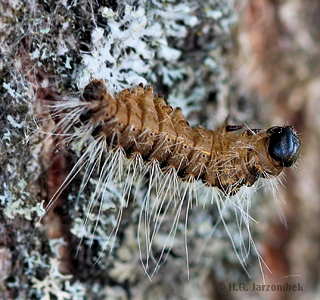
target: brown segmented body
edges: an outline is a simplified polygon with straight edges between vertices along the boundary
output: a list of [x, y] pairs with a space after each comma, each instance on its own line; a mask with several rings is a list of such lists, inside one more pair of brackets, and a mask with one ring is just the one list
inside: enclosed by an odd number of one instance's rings
[[[151, 87], [144, 88], [141, 84], [135, 88], [124, 90], [114, 97], [107, 93], [103, 80], [93, 80], [85, 89], [83, 97], [89, 104], [88, 113], [80, 119], [93, 123], [95, 129], [91, 132], [94, 137], [105, 137], [110, 150], [122, 147], [128, 156], [139, 154], [146, 162], [157, 161], [163, 169], [170, 167], [176, 170], [178, 175], [184, 180], [201, 179], [206, 185], [217, 187], [226, 193], [233, 194], [237, 192], [242, 185], [251, 186], [260, 177], [270, 177], [279, 175], [283, 169], [283, 164], [270, 156], [269, 150], [270, 136], [272, 132], [272, 128], [265, 131], [253, 130], [238, 131], [243, 126], [229, 126], [226, 122], [215, 131], [208, 130], [200, 126], [193, 128], [189, 125], [179, 108], [173, 109], [165, 103], [162, 95], [155, 96]], [[278, 128], [288, 128], [288, 126]]]

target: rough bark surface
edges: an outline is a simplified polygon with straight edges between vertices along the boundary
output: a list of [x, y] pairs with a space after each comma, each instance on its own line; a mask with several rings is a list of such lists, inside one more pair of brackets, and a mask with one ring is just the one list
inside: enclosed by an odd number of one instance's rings
[[[205, 5], [178, 0], [163, 3], [156, 1], [8, 1], [0, 3], [0, 218], [0, 299], [278, 299], [316, 299], [319, 288], [319, 150], [319, 58], [320, 35], [317, 30], [320, 7], [316, 0], [260, 1], [251, 0], [233, 7], [229, 1], [206, 1]], [[303, 284], [303, 292], [266, 292], [252, 291], [252, 283], [264, 284], [256, 255], [252, 252], [247, 259], [248, 276], [239, 262], [223, 225], [218, 226], [214, 235], [210, 235], [219, 217], [216, 206], [192, 207], [188, 216], [189, 279], [186, 264], [184, 227], [186, 208], [182, 212], [175, 242], [166, 262], [150, 282], [141, 266], [136, 234], [143, 190], [137, 190], [138, 200], [125, 209], [112, 256], [102, 250], [107, 237], [105, 233], [113, 224], [118, 204], [112, 195], [101, 216], [95, 234], [86, 233], [80, 241], [88, 204], [98, 175], [93, 172], [92, 180], [80, 196], [81, 172], [69, 185], [42, 219], [45, 205], [62, 183], [81, 154], [81, 149], [71, 149], [52, 139], [54, 124], [47, 105], [62, 99], [79, 98], [80, 92], [93, 77], [111, 82], [107, 89], [116, 92], [139, 83], [150, 84], [170, 100], [173, 106], [180, 106], [192, 125], [199, 124], [211, 128], [220, 125], [229, 113], [237, 124], [246, 123], [253, 129], [288, 123], [301, 132], [303, 151], [298, 170], [287, 172], [279, 202], [281, 209], [274, 204], [269, 193], [257, 192], [252, 197], [251, 215], [259, 222], [251, 225], [251, 232], [262, 256], [272, 273], [263, 267], [269, 284]], [[239, 234], [237, 220], [225, 213], [231, 235]], [[249, 291], [234, 291], [231, 284], [245, 283]], [[170, 228], [174, 215], [167, 215], [163, 222]], [[91, 216], [93, 225], [100, 206], [95, 206]], [[284, 214], [287, 225], [281, 219], [276, 211]], [[219, 283], [225, 284], [226, 290], [219, 290]]]

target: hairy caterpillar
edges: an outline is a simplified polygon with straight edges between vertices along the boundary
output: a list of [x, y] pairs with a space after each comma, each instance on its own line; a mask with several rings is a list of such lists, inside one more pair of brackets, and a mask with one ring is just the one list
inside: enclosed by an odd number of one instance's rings
[[[109, 235], [113, 237], [112, 248], [122, 214], [122, 208], [127, 205], [134, 180], [140, 183], [148, 172], [149, 179], [141, 208], [139, 227], [144, 227], [146, 259], [142, 260], [142, 242], [138, 234], [141, 260], [147, 274], [149, 269], [149, 259], [155, 261], [157, 270], [168, 246], [166, 241], [159, 258], [155, 259], [152, 252], [152, 243], [161, 226], [160, 210], [167, 211], [169, 206], [174, 202], [174, 208], [177, 212], [168, 236], [174, 236], [177, 228], [177, 221], [185, 198], [188, 198], [188, 209], [195, 193], [195, 182], [201, 180], [206, 187], [216, 188], [220, 196], [229, 198], [239, 192], [242, 186], [251, 186], [260, 178], [270, 178], [278, 176], [284, 168], [292, 166], [298, 158], [300, 151], [300, 141], [297, 133], [292, 126], [275, 126], [263, 131], [256, 129], [243, 130], [243, 125], [228, 125], [227, 121], [215, 131], [205, 129], [199, 126], [192, 129], [179, 108], [174, 109], [166, 104], [162, 95], [155, 96], [151, 87], [144, 88], [142, 84], [133, 89], [125, 89], [114, 97], [109, 94], [102, 80], [93, 80], [85, 88], [81, 99], [68, 103], [56, 103], [52, 115], [57, 123], [56, 132], [66, 134], [65, 142], [72, 142], [81, 148], [88, 139], [90, 140], [85, 151], [49, 204], [49, 206], [81, 169], [85, 171], [79, 195], [83, 190], [95, 168], [100, 167], [100, 177], [91, 201], [104, 196], [105, 188], [117, 176], [122, 185], [121, 206], [117, 219], [117, 225]], [[151, 204], [151, 189], [156, 189], [156, 196]], [[180, 179], [188, 184], [184, 188], [179, 184]], [[165, 206], [165, 198], [169, 204]], [[170, 250], [172, 244], [168, 241]]]

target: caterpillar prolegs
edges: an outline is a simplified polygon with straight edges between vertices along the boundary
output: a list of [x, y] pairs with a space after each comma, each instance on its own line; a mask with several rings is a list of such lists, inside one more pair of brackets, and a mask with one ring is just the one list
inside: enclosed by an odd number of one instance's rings
[[[284, 168], [292, 166], [298, 158], [300, 151], [300, 141], [297, 133], [292, 126], [275, 126], [266, 130], [244, 129], [242, 125], [229, 125], [227, 120], [214, 131], [199, 126], [192, 128], [186, 120], [180, 108], [173, 108], [167, 104], [161, 94], [155, 96], [152, 87], [140, 84], [136, 88], [123, 90], [114, 97], [108, 92], [103, 80], [93, 80], [85, 88], [81, 98], [69, 103], [56, 103], [53, 116], [57, 122], [56, 131], [68, 135], [65, 141], [75, 143], [79, 149], [87, 141], [87, 148], [61, 187], [52, 200], [56, 198], [81, 169], [85, 170], [79, 194], [83, 191], [94, 169], [98, 167], [100, 171], [99, 181], [93, 194], [93, 199], [103, 197], [108, 184], [116, 177], [122, 180], [122, 208], [126, 206], [130, 198], [133, 182], [141, 182], [148, 176], [147, 188], [141, 208], [139, 225], [144, 224], [146, 239], [145, 243], [146, 259], [143, 264], [147, 274], [149, 259], [154, 260], [151, 247], [153, 241], [161, 226], [160, 210], [167, 212], [169, 205], [164, 204], [166, 198], [169, 204], [173, 202], [177, 213], [168, 236], [174, 236], [177, 229], [177, 218], [180, 214], [184, 198], [188, 198], [188, 207], [194, 192], [193, 188], [196, 181], [202, 181], [206, 187], [218, 189], [218, 195], [231, 198], [244, 186], [251, 186], [260, 178], [272, 178], [278, 176]], [[113, 238], [110, 248], [112, 248], [122, 214], [121, 207], [117, 219], [117, 224], [110, 234]], [[156, 263], [156, 270], [164, 254], [164, 249], [173, 246], [166, 243]], [[153, 204], [149, 203], [152, 188], [156, 190], [156, 197]], [[181, 188], [180, 179], [187, 183], [187, 188]]]

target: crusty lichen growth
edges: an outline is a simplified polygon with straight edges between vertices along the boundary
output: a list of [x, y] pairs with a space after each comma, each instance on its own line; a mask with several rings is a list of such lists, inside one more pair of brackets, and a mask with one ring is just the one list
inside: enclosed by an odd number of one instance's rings
[[[222, 226], [217, 227], [214, 238], [209, 238], [206, 247], [202, 249], [203, 242], [210, 234], [219, 218], [215, 206], [193, 207], [189, 214], [188, 231], [191, 281], [187, 280], [185, 253], [184, 218], [179, 222], [176, 241], [166, 263], [151, 282], [145, 276], [139, 260], [139, 251], [136, 239], [137, 225], [144, 189], [134, 187], [138, 200], [125, 208], [122, 222], [115, 243], [115, 250], [109, 257], [106, 229], [114, 224], [120, 203], [117, 197], [117, 185], [111, 186], [105, 195], [102, 213], [98, 214], [100, 203], [95, 203], [89, 218], [91, 222], [87, 228], [83, 226], [90, 197], [97, 182], [98, 174], [93, 174], [88, 186], [78, 198], [80, 178], [76, 178], [69, 187], [65, 206], [71, 221], [71, 233], [78, 238], [71, 246], [73, 250], [80, 244], [78, 256], [69, 258], [73, 265], [73, 275], [63, 275], [58, 271], [59, 259], [54, 245], [49, 243], [42, 231], [42, 225], [36, 222], [42, 214], [41, 202], [47, 195], [43, 166], [49, 158], [44, 159], [47, 118], [39, 127], [41, 113], [47, 113], [46, 102], [40, 102], [41, 89], [48, 87], [63, 98], [71, 98], [93, 78], [103, 78], [112, 93], [141, 82], [152, 84], [157, 92], [163, 92], [174, 106], [181, 106], [185, 115], [189, 115], [191, 124], [199, 123], [212, 127], [222, 122], [228, 114], [228, 93], [232, 92], [237, 94], [228, 81], [229, 74], [225, 66], [227, 59], [225, 55], [231, 45], [229, 31], [234, 21], [229, 0], [209, 0], [204, 4], [193, 1], [174, 1], [163, 2], [155, 0], [141, 1], [13, 1], [0, 4], [0, 39], [1, 59], [0, 64], [1, 124], [1, 167], [0, 180], [1, 230], [4, 234], [1, 243], [1, 260], [12, 262], [3, 265], [1, 292], [4, 299], [48, 299], [53, 296], [59, 299], [102, 299], [107, 298], [132, 299], [190, 299], [196, 295], [198, 299], [208, 299], [206, 285], [208, 278], [233, 281], [247, 278], [230, 244], [228, 235]], [[230, 212], [234, 208], [225, 209], [225, 220], [229, 222], [229, 229], [235, 239], [239, 234], [238, 225]], [[70, 165], [79, 158], [82, 149], [69, 149]], [[168, 213], [163, 223], [171, 226], [173, 216]], [[242, 121], [252, 116], [239, 113], [238, 118]], [[242, 246], [240, 236], [235, 245], [239, 250]], [[99, 256], [99, 264], [92, 266]], [[163, 241], [157, 240], [160, 249]], [[199, 259], [194, 259], [200, 252]]]

